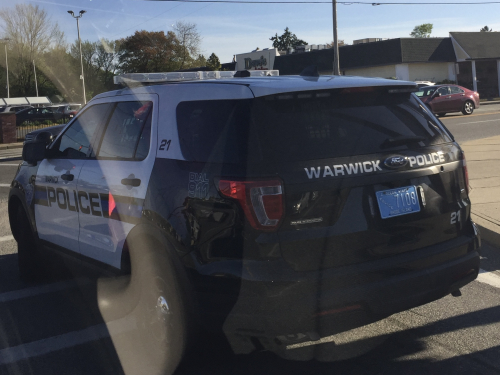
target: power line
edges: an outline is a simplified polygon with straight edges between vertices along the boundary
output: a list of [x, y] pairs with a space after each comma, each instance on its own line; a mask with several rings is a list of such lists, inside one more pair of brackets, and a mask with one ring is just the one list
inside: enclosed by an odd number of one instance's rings
[[[331, 4], [331, 1], [314, 0], [308, 1], [304, 1], [272, 0], [268, 1], [262, 0], [261, 1], [257, 0], [153, 0], [156, 1], [172, 2], [193, 3], [219, 3], [242, 4]], [[350, 5], [354, 4], [365, 5], [477, 5], [500, 4], [500, 1], [465, 2], [381, 2], [343, 1], [338, 1], [337, 4]]]

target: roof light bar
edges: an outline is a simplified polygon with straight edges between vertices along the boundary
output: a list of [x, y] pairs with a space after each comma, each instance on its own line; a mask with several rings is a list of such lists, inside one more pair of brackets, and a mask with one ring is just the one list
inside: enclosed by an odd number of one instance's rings
[[[127, 73], [115, 76], [114, 77], [114, 83], [117, 84], [142, 83], [189, 81], [197, 80], [220, 79], [233, 78], [237, 71], [196, 71], [192, 72], [176, 72], [154, 73]], [[251, 77], [279, 76], [279, 70], [249, 70], [250, 76]]]

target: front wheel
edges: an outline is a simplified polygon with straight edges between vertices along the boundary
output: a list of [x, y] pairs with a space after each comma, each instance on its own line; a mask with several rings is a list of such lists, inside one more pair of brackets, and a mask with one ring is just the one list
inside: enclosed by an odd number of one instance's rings
[[19, 235], [17, 240], [18, 244], [18, 264], [20, 277], [23, 281], [32, 282], [37, 281], [42, 276], [41, 261], [40, 256], [37, 250], [36, 240], [27, 216], [23, 208], [19, 207], [17, 210], [16, 215], [17, 226]]
[[465, 102], [463, 106], [462, 112], [464, 115], [468, 115], [472, 114], [474, 110], [474, 106], [473, 102], [468, 100], [468, 101]]

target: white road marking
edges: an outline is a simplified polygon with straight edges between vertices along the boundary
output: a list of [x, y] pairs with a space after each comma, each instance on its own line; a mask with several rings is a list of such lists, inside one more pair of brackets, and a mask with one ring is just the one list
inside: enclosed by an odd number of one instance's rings
[[44, 339], [39, 340], [0, 350], [0, 364], [3, 365], [42, 355], [72, 347], [111, 336], [127, 332], [136, 328], [136, 324], [135, 319], [128, 318], [124, 318], [105, 324], [95, 325], [79, 331], [75, 331]]
[[24, 289], [0, 293], [0, 303], [4, 303], [20, 299], [27, 298], [40, 295], [64, 290], [83, 285], [89, 284], [91, 280], [85, 279], [79, 279], [77, 280], [63, 281], [50, 284], [42, 285]]
[[480, 282], [485, 283], [497, 288], [500, 288], [500, 276], [492, 272], [489, 272], [482, 269], [479, 269], [479, 274], [476, 280]]
[[463, 125], [479, 123], [490, 122], [496, 121], [499, 122], [500, 120], [498, 119], [494, 119], [492, 120], [487, 120], [471, 122], [464, 122], [453, 124], [456, 125]]
[[0, 187], [10, 187], [11, 185], [10, 184], [6, 184], [0, 183]]
[[1, 164], [3, 163], [0, 163], [0, 166], [16, 166], [16, 167], [20, 164], [15, 164], [5, 163]]
[[8, 236], [1, 236], [0, 238], [0, 242], [9, 241], [9, 240], [13, 240], [15, 238], [11, 235], [6, 235]]

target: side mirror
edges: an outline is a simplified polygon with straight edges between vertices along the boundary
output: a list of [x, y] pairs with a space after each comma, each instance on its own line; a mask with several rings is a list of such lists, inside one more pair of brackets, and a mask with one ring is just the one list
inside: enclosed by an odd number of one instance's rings
[[22, 157], [23, 160], [31, 164], [35, 164], [39, 161], [44, 160], [46, 153], [46, 142], [35, 141], [27, 143], [23, 146]]
[[49, 132], [45, 131], [38, 134], [33, 142], [29, 142], [24, 145], [22, 155], [23, 160], [31, 164], [35, 164], [39, 161], [43, 160], [46, 155], [46, 149], [47, 145], [51, 143], [53, 139], [53, 135]]
[[441, 93], [436, 91], [432, 96], [433, 98], [436, 97], [440, 97], [443, 95]]

